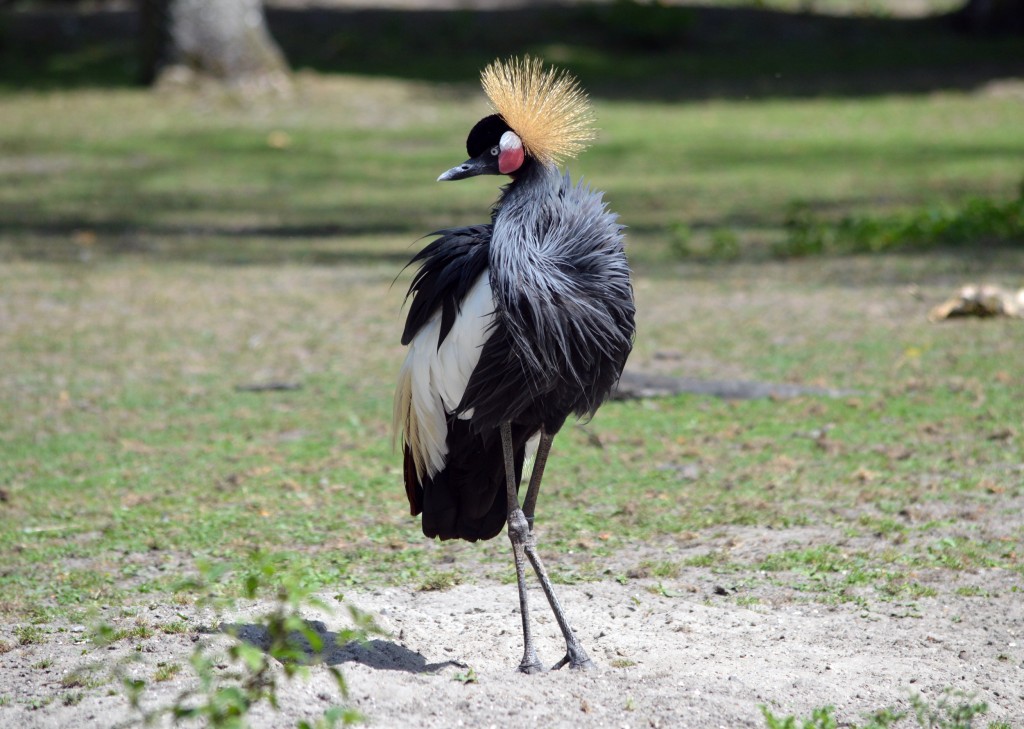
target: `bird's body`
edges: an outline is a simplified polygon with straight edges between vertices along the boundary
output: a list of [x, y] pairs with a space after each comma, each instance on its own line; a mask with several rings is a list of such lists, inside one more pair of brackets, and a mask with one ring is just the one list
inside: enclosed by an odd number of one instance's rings
[[[553, 160], [518, 137], [503, 115], [483, 119], [469, 136], [470, 161], [441, 176], [446, 180], [487, 173], [512, 175], [493, 210], [491, 223], [445, 230], [412, 260], [420, 266], [410, 287], [411, 302], [402, 341], [409, 346], [395, 398], [395, 423], [403, 438], [405, 485], [413, 516], [422, 512], [422, 529], [429, 538], [476, 540], [495, 537], [507, 521], [516, 554], [527, 649], [521, 669], [530, 672], [539, 668], [530, 640], [523, 581], [524, 555], [538, 571], [561, 625], [564, 621], [533, 548], [532, 513], [551, 440], [570, 415], [592, 416], [617, 381], [631, 348], [634, 331], [634, 307], [621, 227], [598, 193], [560, 173]], [[524, 506], [520, 509], [517, 495], [529, 444], [541, 446]], [[569, 661], [577, 667], [590, 663], [565, 622]]]
[[[407, 390], [409, 402], [397, 402], [415, 425], [406, 431], [420, 434], [405, 444], [406, 485], [414, 515], [422, 510], [424, 534], [443, 539], [488, 539], [498, 534], [505, 522], [505, 474], [499, 432], [500, 422], [512, 422], [518, 471], [527, 441], [542, 429], [554, 436], [570, 414], [592, 416], [617, 380], [630, 349], [633, 329], [633, 305], [621, 231], [614, 215], [606, 211], [600, 194], [576, 184], [553, 168], [539, 165], [509, 186], [495, 208], [492, 224], [444, 231], [413, 260], [422, 264], [410, 288], [412, 301], [402, 342], [411, 346], [399, 390]], [[417, 477], [417, 462], [426, 465], [424, 480]]]

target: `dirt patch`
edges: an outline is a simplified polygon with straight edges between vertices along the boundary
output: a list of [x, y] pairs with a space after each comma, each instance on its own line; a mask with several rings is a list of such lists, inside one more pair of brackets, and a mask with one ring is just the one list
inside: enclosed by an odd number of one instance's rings
[[[345, 601], [375, 615], [386, 634], [365, 643], [333, 647], [307, 680], [291, 681], [282, 693], [280, 714], [261, 704], [252, 714], [254, 727], [291, 726], [301, 719], [314, 720], [339, 699], [325, 664], [340, 666], [350, 686], [350, 701], [375, 727], [534, 726], [559, 727], [764, 727], [758, 705], [767, 704], [776, 715], [808, 715], [816, 707], [833, 704], [840, 722], [862, 721], [864, 714], [888, 706], [904, 706], [912, 693], [936, 705], [947, 688], [967, 692], [990, 707], [984, 719], [1019, 727], [1024, 716], [1024, 604], [1019, 573], [1005, 570], [982, 570], [961, 579], [985, 586], [977, 592], [957, 590], [946, 575], [917, 575], [936, 587], [936, 595], [918, 599], [823, 602], [808, 599], [799, 579], [772, 578], [754, 571], [718, 575], [707, 569], [687, 568], [670, 580], [638, 579], [557, 586], [577, 631], [599, 668], [591, 672], [560, 671], [525, 677], [515, 671], [522, 649], [515, 585], [483, 581], [433, 593], [394, 588], [344, 594]], [[8, 650], [0, 656], [0, 724], [24, 727], [108, 727], [138, 723], [112, 673], [116, 666], [149, 684], [143, 704], [150, 708], [167, 705], [194, 681], [187, 659], [198, 643], [217, 655], [232, 641], [217, 626], [233, 624], [245, 639], [260, 646], [259, 618], [270, 606], [259, 602], [241, 606], [222, 617], [156, 602], [129, 615], [109, 607], [101, 618], [118, 628], [150, 628], [106, 647], [95, 647], [83, 625], [41, 625], [34, 637], [13, 624], [1, 631]], [[565, 650], [539, 589], [532, 594], [540, 657], [552, 665]], [[329, 642], [348, 622], [343, 616], [310, 611], [305, 617]], [[734, 535], [748, 544], [779, 539], [771, 529]], [[187, 632], [165, 632], [166, 627], [185, 623]], [[154, 679], [163, 667], [165, 680]]]

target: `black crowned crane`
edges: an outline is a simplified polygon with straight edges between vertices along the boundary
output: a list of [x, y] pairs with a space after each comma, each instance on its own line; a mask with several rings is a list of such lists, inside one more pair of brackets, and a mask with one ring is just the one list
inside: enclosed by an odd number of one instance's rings
[[[422, 513], [422, 529], [427, 538], [478, 540], [494, 538], [506, 523], [514, 552], [525, 644], [520, 670], [529, 674], [542, 670], [531, 635], [525, 578], [527, 559], [536, 573], [567, 643], [566, 656], [553, 667], [589, 668], [593, 665], [571, 629], [536, 550], [532, 519], [551, 442], [570, 414], [592, 416], [618, 380], [633, 343], [635, 310], [628, 266], [624, 253], [622, 229], [598, 193], [560, 173], [559, 160], [576, 155], [593, 136], [588, 100], [575, 79], [529, 58], [492, 63], [482, 72], [482, 84], [495, 112], [476, 123], [467, 139], [468, 160], [442, 174], [438, 180], [458, 180], [485, 174], [510, 176], [486, 224], [444, 230], [411, 261], [420, 266], [409, 289], [410, 306], [401, 342], [410, 347], [399, 376], [394, 409], [395, 427], [404, 447], [404, 481], [413, 516]], [[517, 498], [528, 451], [536, 455], [522, 507]]]

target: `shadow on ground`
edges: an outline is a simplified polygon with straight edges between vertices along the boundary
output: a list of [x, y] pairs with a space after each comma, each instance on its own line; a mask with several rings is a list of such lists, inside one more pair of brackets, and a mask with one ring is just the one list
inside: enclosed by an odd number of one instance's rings
[[[408, 262], [420, 237], [402, 228], [368, 226], [360, 227], [327, 224], [293, 225], [176, 225], [135, 223], [123, 220], [100, 221], [72, 217], [49, 221], [42, 215], [27, 215], [23, 208], [19, 218], [0, 222], [0, 259], [63, 263], [84, 263], [136, 255], [150, 260], [201, 262], [214, 265], [265, 265], [289, 262], [323, 266], [388, 264], [398, 270]], [[409, 250], [381, 248], [369, 243], [352, 243], [349, 237], [398, 235], [409, 238]]]
[[[358, 663], [377, 670], [401, 671], [408, 673], [434, 673], [448, 667], [466, 667], [462, 663], [452, 660], [430, 663], [424, 656], [393, 641], [378, 639], [359, 641], [340, 642], [338, 634], [329, 630], [322, 621], [306, 621], [307, 627], [318, 635], [325, 645], [321, 654], [313, 650], [301, 633], [290, 636], [294, 644], [303, 646], [311, 663], [324, 663], [330, 665], [339, 665], [349, 663]], [[233, 636], [264, 651], [269, 650], [270, 638], [265, 626], [257, 624], [221, 624], [218, 631]]]

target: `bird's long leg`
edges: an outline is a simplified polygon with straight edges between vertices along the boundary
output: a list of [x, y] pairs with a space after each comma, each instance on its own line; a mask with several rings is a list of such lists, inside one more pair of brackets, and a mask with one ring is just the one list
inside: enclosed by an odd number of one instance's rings
[[552, 585], [536, 549], [536, 539], [533, 533], [534, 511], [542, 477], [554, 436], [541, 431], [535, 462], [522, 510], [528, 525], [529, 533], [525, 541], [523, 548], [536, 573], [567, 644], [567, 653], [552, 669], [558, 669], [567, 664], [573, 669], [587, 669], [595, 667], [575, 635], [555, 594]]
[[533, 468], [526, 496], [523, 503], [523, 510], [528, 522], [531, 533], [533, 529], [535, 508], [540, 486], [547, 460], [554, 436], [541, 430]]
[[530, 533], [529, 525], [518, 501], [515, 467], [510, 422], [500, 424], [506, 477], [508, 533], [512, 545], [517, 578], [524, 638], [524, 654], [518, 670], [530, 674], [542, 671], [543, 667], [536, 653], [530, 625], [527, 591], [525, 579], [526, 558], [524, 548]]
[[537, 552], [531, 533], [530, 541], [525, 548], [526, 556], [530, 561], [536, 573], [560, 628], [566, 641], [567, 653], [551, 670], [557, 670], [568, 664], [573, 669], [591, 669], [596, 666], [589, 657], [570, 626], [563, 610], [554, 592], [553, 587]]

